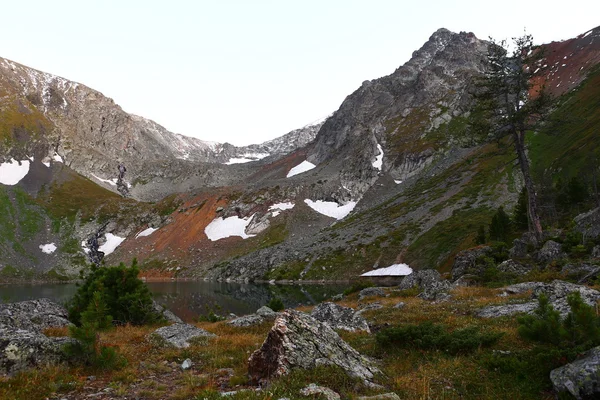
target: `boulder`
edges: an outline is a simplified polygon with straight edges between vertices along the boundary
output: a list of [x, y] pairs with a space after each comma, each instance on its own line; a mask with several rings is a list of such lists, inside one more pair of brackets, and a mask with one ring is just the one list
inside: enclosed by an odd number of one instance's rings
[[505, 273], [516, 275], [524, 275], [528, 273], [530, 269], [522, 265], [511, 259], [504, 261], [497, 266], [498, 271]]
[[244, 316], [235, 318], [227, 322], [227, 324], [232, 326], [239, 327], [246, 327], [256, 325], [263, 323], [265, 319], [259, 315], [255, 314], [252, 314]]
[[571, 278], [579, 279], [593, 272], [599, 268], [598, 266], [583, 263], [579, 264], [565, 264], [561, 270], [561, 274], [565, 275]]
[[577, 399], [591, 399], [600, 397], [600, 347], [595, 347], [584, 354], [580, 359], [551, 371], [550, 376], [555, 391], [559, 393], [568, 392]]
[[32, 331], [20, 329], [15, 327], [0, 326], [0, 373], [12, 375], [30, 368], [59, 363], [66, 360], [63, 346], [69, 343], [74, 343], [74, 339], [66, 337], [48, 337], [37, 331]]
[[417, 297], [430, 301], [444, 301], [448, 300], [451, 296], [448, 292], [452, 287], [451, 283], [446, 280], [442, 280], [444, 281], [433, 282], [423, 288], [423, 291]]
[[356, 399], [358, 400], [400, 400], [400, 398], [397, 394], [393, 393], [383, 393], [385, 394], [381, 394], [372, 396], [361, 396]]
[[512, 258], [525, 258], [528, 254], [528, 244], [526, 241], [519, 239], [515, 239], [513, 242], [513, 247], [509, 249], [509, 256]]
[[359, 306], [359, 310], [355, 313], [358, 315], [363, 315], [361, 314], [367, 311], [379, 309], [383, 308], [383, 305], [379, 302], [372, 302], [374, 303], [360, 304]]
[[183, 323], [183, 320], [177, 316], [165, 307], [162, 305], [153, 300], [153, 309], [166, 320], [170, 322], [177, 323]]
[[68, 319], [68, 312], [64, 307], [47, 299], [39, 299], [14, 303], [0, 304], [0, 327], [3, 326], [20, 329], [33, 332], [42, 332], [46, 329], [52, 327], [63, 327], [72, 325]]
[[327, 400], [340, 400], [341, 398], [339, 394], [328, 388], [316, 385], [312, 383], [300, 390], [300, 394], [304, 396], [312, 396], [310, 397], [319, 396], [323, 396]]
[[538, 301], [532, 301], [525, 303], [490, 306], [485, 307], [475, 312], [475, 315], [481, 318], [496, 318], [505, 316], [509, 316], [521, 313], [526, 313], [531, 314], [536, 309], [538, 305]]
[[591, 255], [593, 258], [600, 258], [600, 245], [595, 245], [592, 250]]
[[270, 308], [266, 306], [263, 306], [256, 311], [256, 315], [257, 315], [265, 319], [274, 319], [277, 317], [278, 313], [274, 311]]
[[587, 238], [596, 238], [600, 236], [600, 207], [590, 211], [579, 215], [574, 218], [575, 225], [574, 230], [583, 234]]
[[340, 367], [350, 376], [359, 378], [369, 385], [374, 385], [373, 379], [380, 371], [371, 360], [359, 353], [342, 340], [332, 328], [306, 314], [293, 310], [288, 310], [279, 315], [262, 346], [249, 357], [248, 371], [252, 383], [264, 383], [270, 379], [288, 374], [291, 370], [297, 368], [310, 369], [320, 365], [334, 365]]
[[441, 280], [441, 275], [437, 270], [431, 269], [422, 270], [414, 271], [410, 274], [404, 278], [398, 286], [398, 290], [405, 290], [417, 287], [424, 289], [433, 285]]
[[384, 291], [384, 288], [380, 287], [370, 287], [368, 288], [362, 289], [359, 293], [359, 300], [361, 300], [367, 297], [386, 297], [386, 295]]
[[562, 245], [552, 240], [548, 240], [542, 247], [539, 251], [536, 258], [538, 262], [543, 263], [551, 263], [552, 261], [556, 261], [565, 258], [566, 254], [562, 250]]
[[394, 304], [393, 308], [400, 309], [404, 308], [406, 305], [406, 303], [401, 301], [399, 302], [395, 305]]
[[312, 310], [311, 315], [314, 318], [319, 321], [327, 324], [332, 328], [345, 330], [353, 332], [358, 331], [363, 331], [370, 333], [369, 327], [365, 319], [353, 309], [348, 307], [344, 307], [330, 302], [326, 302], [318, 305]]
[[160, 338], [170, 345], [179, 348], [186, 348], [190, 346], [189, 341], [200, 337], [216, 337], [216, 335], [195, 326], [183, 323], [177, 323], [172, 325], [159, 328], [150, 335], [155, 336]]
[[481, 257], [489, 255], [493, 249], [488, 246], [481, 246], [461, 251], [457, 254], [452, 269], [452, 280], [455, 280], [468, 273], [477, 275], [479, 270], [478, 261]]

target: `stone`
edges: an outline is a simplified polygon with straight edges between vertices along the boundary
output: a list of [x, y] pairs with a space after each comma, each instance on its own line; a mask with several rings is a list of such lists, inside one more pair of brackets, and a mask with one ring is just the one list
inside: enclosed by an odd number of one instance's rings
[[162, 305], [153, 300], [153, 309], [165, 319], [170, 322], [177, 323], [184, 323], [182, 319], [177, 316], [165, 307]]
[[46, 329], [52, 327], [63, 327], [72, 325], [68, 319], [68, 312], [64, 307], [47, 299], [42, 299], [25, 301], [13, 303], [0, 304], [0, 327], [3, 326], [25, 330], [33, 332], [42, 332]]
[[427, 286], [423, 287], [423, 290], [417, 297], [424, 299], [424, 300], [440, 302], [441, 301], [446, 301], [452, 296], [448, 293], [452, 286], [446, 279], [442, 281], [434, 282], [429, 283]]
[[312, 317], [321, 322], [328, 324], [331, 328], [344, 330], [353, 332], [358, 331], [362, 331], [370, 333], [370, 330], [367, 321], [358, 313], [353, 309], [349, 307], [344, 307], [330, 302], [326, 302], [317, 305], [311, 312]]
[[340, 338], [338, 334], [328, 325], [320, 322], [308, 315], [294, 310], [288, 310], [281, 313], [277, 318], [260, 349], [256, 350], [249, 358], [248, 371], [251, 381], [256, 384], [264, 383], [273, 378], [288, 374], [294, 368], [310, 369], [322, 365], [336, 365], [346, 372], [349, 376], [361, 379], [368, 385], [374, 385], [373, 380], [380, 371], [374, 362], [359, 353]]
[[177, 348], [186, 348], [190, 346], [189, 341], [195, 338], [204, 337], [216, 337], [216, 335], [195, 326], [183, 323], [177, 323], [172, 325], [159, 328], [151, 334], [164, 340], [168, 344]]
[[244, 316], [235, 318], [227, 322], [227, 324], [237, 327], [246, 327], [260, 324], [264, 322], [264, 318], [259, 315], [255, 314], [251, 314]]
[[400, 398], [397, 394], [393, 393], [384, 393], [386, 394], [382, 394], [371, 396], [361, 396], [356, 399], [358, 400], [400, 400]]
[[256, 311], [256, 315], [257, 315], [265, 319], [274, 319], [277, 317], [278, 313], [274, 311], [270, 308], [266, 306], [263, 306]]
[[431, 269], [427, 269], [425, 270], [421, 270], [415, 271], [404, 278], [401, 282], [398, 287], [399, 290], [404, 290], [411, 289], [417, 287], [424, 288], [432, 285], [432, 284], [441, 280], [441, 275], [437, 270]]
[[57, 364], [67, 360], [62, 347], [68, 343], [75, 343], [75, 340], [67, 337], [47, 337], [39, 332], [20, 329], [15, 327], [0, 326], [0, 374], [6, 374], [11, 375], [31, 368], [53, 364]]
[[401, 301], [402, 302], [398, 302], [395, 306], [394, 304], [393, 308], [400, 309], [404, 308], [406, 305], [405, 303]]
[[341, 292], [340, 294], [335, 295], [330, 299], [333, 301], [339, 301], [343, 300], [344, 296]]
[[595, 271], [599, 268], [598, 266], [583, 263], [579, 264], [565, 264], [561, 270], [561, 274], [565, 275], [569, 277], [578, 279], [582, 278], [591, 273]]
[[538, 305], [537, 300], [532, 302], [523, 303], [517, 304], [511, 304], [492, 306], [488, 306], [481, 309], [475, 312], [475, 316], [482, 318], [496, 318], [506, 316], [510, 316], [521, 313], [526, 313], [531, 314], [536, 309]]
[[492, 252], [492, 248], [488, 246], [481, 246], [461, 251], [457, 254], [452, 269], [452, 280], [456, 280], [463, 275], [468, 274], [472, 274], [479, 275], [480, 269], [477, 261], [482, 257], [488, 256]]
[[367, 311], [379, 309], [383, 308], [383, 305], [379, 302], [374, 302], [372, 303], [368, 303], [359, 305], [359, 310], [355, 313], [359, 315]]
[[588, 399], [600, 397], [600, 347], [595, 347], [584, 354], [580, 359], [551, 371], [550, 377], [555, 391], [559, 393], [568, 392], [577, 399]]
[[562, 250], [562, 245], [552, 240], [548, 240], [542, 247], [539, 251], [536, 258], [538, 262], [543, 263], [549, 263], [565, 258], [566, 254]]
[[592, 250], [591, 255], [593, 258], [600, 258], [600, 245], [595, 245]]
[[359, 292], [359, 300], [361, 300], [367, 297], [386, 297], [386, 295], [383, 288], [381, 287], [371, 287], [363, 289]]
[[596, 208], [588, 212], [579, 215], [574, 218], [575, 225], [574, 230], [583, 234], [587, 238], [596, 238], [600, 236], [600, 208]]
[[192, 360], [188, 358], [182, 363], [181, 368], [182, 370], [186, 370], [191, 368], [193, 364]]
[[511, 259], [509, 259], [504, 261], [497, 266], [498, 271], [515, 275], [524, 275], [528, 273], [530, 269], [522, 265]]
[[509, 256], [512, 258], [525, 258], [528, 254], [528, 244], [526, 241], [519, 239], [515, 239], [513, 242], [513, 246], [509, 251]]
[[320, 395], [324, 396], [326, 400], [340, 400], [341, 398], [339, 394], [330, 389], [325, 387], [319, 386], [313, 383], [300, 390], [300, 394], [304, 396], [313, 396]]

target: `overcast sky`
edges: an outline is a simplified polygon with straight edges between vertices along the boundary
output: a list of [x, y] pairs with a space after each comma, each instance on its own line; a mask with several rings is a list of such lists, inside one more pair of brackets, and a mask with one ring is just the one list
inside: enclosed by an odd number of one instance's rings
[[306, 0], [288, 1], [245, 0], [193, 1], [109, 0], [47, 1], [30, 0], [3, 2], [0, 29], [0, 56], [89, 86], [112, 98], [126, 111], [152, 119], [174, 132], [204, 139], [241, 145], [261, 142], [279, 136], [330, 114], [364, 81], [389, 74], [406, 61], [440, 26], [455, 31], [470, 31], [480, 38], [508, 38], [522, 34], [525, 27], [538, 43], [571, 38], [600, 24], [600, 0], [581, 0], [574, 2], [506, 0], [493, 2], [494, 8], [483, 6], [492, 2], [478, 1]]

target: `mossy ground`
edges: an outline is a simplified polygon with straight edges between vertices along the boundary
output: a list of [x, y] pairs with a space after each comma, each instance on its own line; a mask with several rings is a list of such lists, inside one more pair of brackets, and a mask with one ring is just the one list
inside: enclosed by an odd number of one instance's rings
[[[147, 338], [156, 326], [122, 326], [101, 334], [100, 339], [103, 344], [116, 347], [128, 359], [128, 366], [118, 371], [94, 371], [76, 367], [47, 367], [0, 380], [0, 397], [14, 399], [79, 398], [110, 388], [110, 398], [179, 399], [218, 399], [223, 391], [240, 391], [229, 398], [235, 399], [275, 399], [283, 397], [300, 400], [299, 390], [310, 383], [326, 386], [338, 392], [345, 400], [376, 393], [336, 368], [325, 367], [307, 371], [295, 371], [290, 375], [274, 380], [271, 385], [259, 391], [249, 385], [247, 375], [247, 360], [250, 354], [261, 345], [272, 324], [268, 322], [256, 327], [240, 328], [231, 327], [224, 322], [203, 322], [196, 325], [216, 334], [218, 338], [199, 340], [186, 349], [172, 349]], [[504, 398], [527, 399], [553, 398], [548, 372], [558, 360], [545, 360], [546, 364], [533, 368], [527, 359], [535, 356], [535, 347], [518, 336], [516, 318], [480, 319], [473, 315], [474, 311], [486, 305], [524, 301], [528, 294], [500, 298], [496, 289], [476, 287], [454, 289], [452, 301], [436, 304], [422, 300], [411, 294], [395, 292], [388, 288], [389, 297], [365, 300], [378, 301], [385, 307], [364, 313], [374, 330], [389, 325], [418, 324], [425, 321], [442, 324], [450, 330], [473, 326], [484, 332], [502, 333], [500, 340], [490, 348], [482, 348], [461, 355], [452, 355], [436, 350], [426, 350], [407, 347], [383, 347], [376, 342], [374, 334], [340, 332], [341, 336], [363, 354], [376, 358], [384, 374], [376, 379], [384, 388], [381, 392], [395, 392], [402, 398], [493, 399]], [[351, 294], [340, 303], [345, 306], [358, 307], [357, 294]], [[182, 371], [180, 365], [188, 357], [194, 362], [192, 370]], [[55, 329], [45, 332], [53, 336], [65, 335], [66, 329]], [[401, 300], [406, 305], [400, 309], [392, 307]], [[310, 307], [302, 307], [302, 311], [309, 311]]]

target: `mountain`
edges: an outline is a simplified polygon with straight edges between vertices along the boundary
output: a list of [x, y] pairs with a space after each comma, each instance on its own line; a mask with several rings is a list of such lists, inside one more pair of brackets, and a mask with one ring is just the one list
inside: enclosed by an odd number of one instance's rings
[[[85, 241], [107, 223], [99, 238], [110, 264], [138, 258], [146, 276], [180, 276], [231, 280], [347, 279], [376, 268], [404, 262], [415, 268], [448, 269], [458, 251], [471, 247], [479, 226], [487, 226], [498, 206], [512, 211], [524, 182], [508, 141], [491, 139], [470, 130], [477, 80], [487, 70], [487, 43], [470, 33], [437, 30], [404, 66], [387, 76], [363, 83], [327, 120], [265, 143], [238, 148], [173, 134], [150, 120], [124, 113], [114, 102], [91, 89], [5, 60], [0, 61], [0, 128], [2, 161], [20, 160], [30, 168], [17, 184], [0, 185], [0, 275], [69, 277], [85, 264]], [[529, 155], [541, 193], [551, 193], [558, 178], [567, 181], [592, 169], [600, 148], [598, 134], [600, 27], [570, 40], [541, 46], [549, 71], [536, 82], [551, 89], [553, 108], [543, 131], [530, 136]], [[113, 185], [118, 161], [127, 165], [126, 179], [131, 185], [129, 199], [118, 196]], [[47, 254], [40, 246], [53, 243], [58, 249]]]

